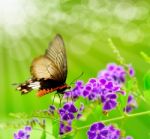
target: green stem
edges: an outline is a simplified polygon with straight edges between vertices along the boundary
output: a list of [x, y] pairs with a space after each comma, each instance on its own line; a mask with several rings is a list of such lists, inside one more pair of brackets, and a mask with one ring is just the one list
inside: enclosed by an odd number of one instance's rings
[[[133, 114], [129, 114], [131, 115], [125, 114], [125, 115], [114, 118], [109, 119], [105, 120], [99, 121], [98, 122], [106, 123], [115, 121], [120, 120], [122, 120], [126, 118], [130, 118], [144, 115], [149, 114], [150, 114], [150, 111], [146, 111], [137, 113]], [[85, 129], [90, 127], [92, 125], [87, 125], [82, 127], [76, 128], [76, 130], [73, 130], [72, 131], [65, 134], [65, 136], [71, 133], [72, 132], [76, 131], [77, 130], [80, 130]]]
[[127, 65], [124, 58], [122, 57], [119, 51], [115, 45], [114, 44], [111, 38], [108, 38], [108, 41], [110, 46], [117, 58], [117, 59], [120, 63], [122, 65], [126, 67], [127, 67]]
[[[33, 130], [37, 130], [43, 132], [41, 131], [44, 131], [39, 128], [33, 128]], [[44, 129], [47, 134], [51, 135], [53, 134]]]
[[[112, 121], [122, 120], [126, 118], [130, 118], [144, 115], [149, 114], [150, 114], [150, 111], [143, 111], [145, 112], [134, 113], [136, 114], [132, 114], [128, 115], [130, 114], [125, 114], [122, 116], [120, 116], [118, 117], [105, 120], [100, 121], [103, 123], [114, 122]], [[78, 130], [82, 130], [83, 129], [88, 128], [92, 125], [88, 125], [81, 127], [75, 129]], [[65, 134], [66, 135], [70, 133], [75, 131], [76, 130], [73, 131], [72, 129], [72, 131]], [[142, 99], [144, 99], [143, 97]], [[99, 122], [99, 121], [98, 120], [98, 122]]]
[[[150, 111], [144, 111], [146, 112], [142, 112], [129, 115], [127, 114], [123, 116], [120, 116], [118, 117], [105, 120], [100, 121], [103, 123], [106, 123], [115, 121], [124, 119], [125, 118], [130, 118], [144, 115], [149, 114], [150, 114]], [[76, 130], [85, 129], [83, 128], [88, 128], [92, 125], [87, 125], [76, 129]]]
[[129, 117], [133, 117], [140, 116], [148, 114], [150, 114], [150, 111], [143, 111], [145, 112], [134, 113], [136, 114], [126, 115]]

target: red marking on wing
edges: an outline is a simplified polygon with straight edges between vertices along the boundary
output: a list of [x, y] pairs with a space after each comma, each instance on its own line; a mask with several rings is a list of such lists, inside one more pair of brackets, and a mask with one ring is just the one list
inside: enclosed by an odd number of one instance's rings
[[51, 92], [56, 91], [55, 87], [54, 89], [47, 89], [39, 90], [37, 94], [38, 97], [41, 97], [49, 93], [53, 93]]
[[67, 88], [67, 85], [61, 85], [63, 86], [59, 86], [55, 88], [47, 89], [39, 90], [37, 94], [38, 97], [41, 97], [45, 95], [53, 92], [57, 90]]

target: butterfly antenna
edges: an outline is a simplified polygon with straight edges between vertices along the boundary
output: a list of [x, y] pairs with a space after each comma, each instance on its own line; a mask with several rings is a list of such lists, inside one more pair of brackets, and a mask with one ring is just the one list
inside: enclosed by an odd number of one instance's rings
[[75, 84], [75, 81], [83, 76], [84, 72], [82, 72], [79, 76], [74, 79], [73, 80], [70, 84], [70, 85]]
[[17, 86], [20, 84], [18, 83], [13, 83], [10, 85]]

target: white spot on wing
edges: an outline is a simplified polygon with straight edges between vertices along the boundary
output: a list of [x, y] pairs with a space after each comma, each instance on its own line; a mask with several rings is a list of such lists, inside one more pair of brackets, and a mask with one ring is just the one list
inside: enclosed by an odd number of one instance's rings
[[33, 82], [28, 85], [28, 87], [31, 87], [33, 89], [39, 89], [40, 87], [40, 82], [36, 81], [38, 82]]

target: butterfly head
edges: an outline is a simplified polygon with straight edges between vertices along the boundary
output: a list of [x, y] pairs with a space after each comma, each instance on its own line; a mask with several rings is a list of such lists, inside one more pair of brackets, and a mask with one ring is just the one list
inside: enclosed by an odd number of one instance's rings
[[68, 84], [66, 89], [71, 89], [71, 85], [70, 87]]

